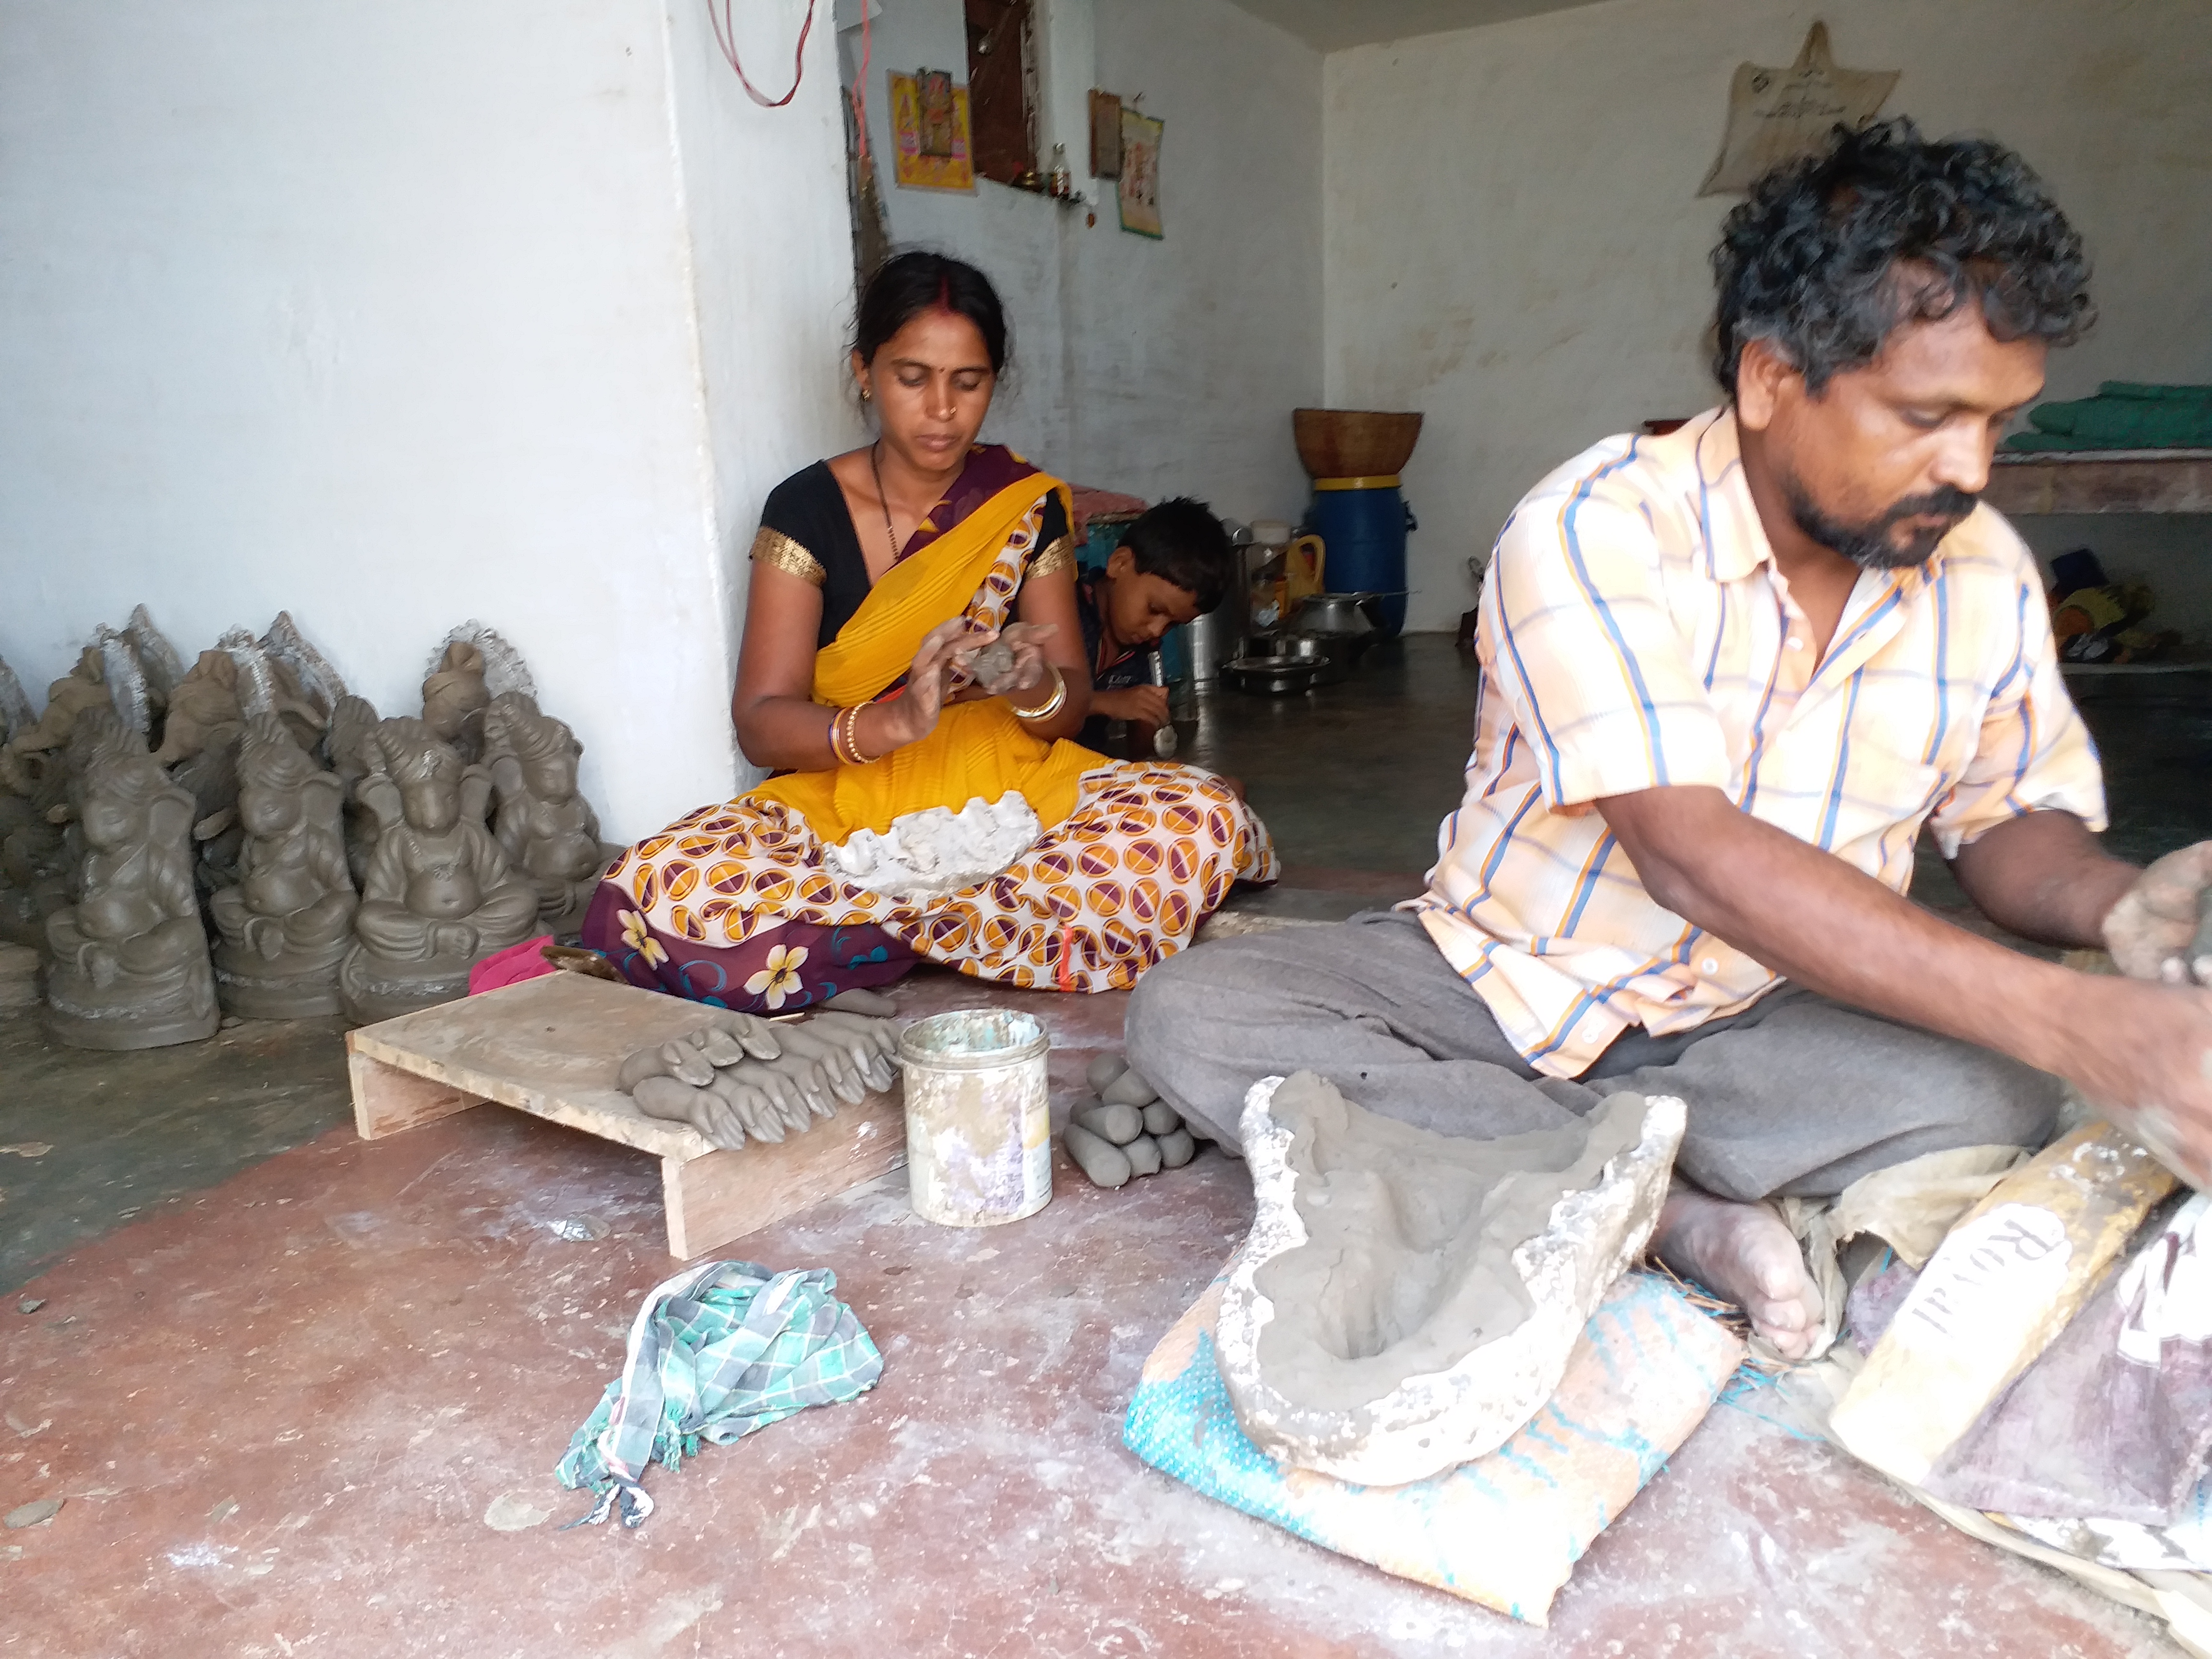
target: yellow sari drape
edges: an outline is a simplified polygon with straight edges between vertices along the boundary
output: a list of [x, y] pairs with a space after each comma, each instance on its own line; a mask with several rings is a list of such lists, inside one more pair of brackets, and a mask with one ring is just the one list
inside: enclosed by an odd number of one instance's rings
[[[1000, 698], [946, 705], [929, 737], [866, 765], [790, 774], [757, 786], [750, 797], [776, 801], [799, 813], [823, 842], [836, 845], [862, 829], [884, 833], [896, 817], [939, 806], [958, 810], [976, 796], [994, 802], [1010, 789], [1023, 794], [1047, 830], [1065, 820], [1076, 807], [1082, 775], [1107, 763], [1104, 757], [1066, 739], [1048, 743], [1033, 734]], [[1039, 471], [1009, 483], [935, 541], [892, 567], [817, 659], [811, 696], [817, 702], [836, 708], [873, 700], [906, 672], [925, 635], [941, 623], [964, 614], [982, 627], [1003, 626], [1030, 549], [1010, 546], [1026, 518], [1054, 490], [1067, 506], [1066, 484]], [[1012, 581], [994, 595], [992, 578], [1004, 561]]]

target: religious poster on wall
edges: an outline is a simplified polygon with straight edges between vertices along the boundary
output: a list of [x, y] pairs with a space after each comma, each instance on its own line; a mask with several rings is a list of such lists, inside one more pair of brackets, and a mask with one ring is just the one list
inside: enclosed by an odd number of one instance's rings
[[896, 183], [902, 187], [973, 192], [975, 179], [971, 156], [968, 88], [953, 83], [948, 72], [924, 70], [910, 75], [894, 72], [889, 76], [890, 104], [894, 139]]
[[1121, 228], [1158, 240], [1164, 235], [1161, 214], [1159, 169], [1164, 122], [1125, 107], [1121, 113], [1121, 168], [1117, 185]]
[[1871, 123], [1899, 80], [1899, 72], [1844, 69], [1834, 64], [1826, 23], [1814, 21], [1795, 63], [1784, 68], [1740, 64], [1731, 83], [1728, 121], [1721, 152], [1700, 188], [1699, 196], [1744, 192], [1771, 167], [1820, 150], [1838, 124], [1856, 130]]

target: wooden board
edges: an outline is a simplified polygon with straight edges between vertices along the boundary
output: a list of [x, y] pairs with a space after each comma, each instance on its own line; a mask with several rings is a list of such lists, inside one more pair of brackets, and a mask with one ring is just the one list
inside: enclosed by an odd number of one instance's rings
[[877, 1094], [777, 1143], [752, 1143], [736, 1152], [721, 1151], [690, 1126], [647, 1117], [614, 1085], [618, 1066], [631, 1051], [696, 1029], [714, 1012], [693, 1002], [562, 972], [351, 1031], [347, 1037], [356, 1126], [364, 1139], [378, 1139], [488, 1102], [505, 1105], [661, 1158], [671, 1252], [687, 1260], [900, 1166], [905, 1162], [903, 1108], [897, 1094]]
[[2142, 514], [2212, 514], [2212, 450], [2198, 449], [2001, 453], [1983, 495], [1997, 510], [2011, 514], [2136, 513]]
[[738, 1152], [715, 1151], [691, 1160], [663, 1160], [664, 1195], [672, 1255], [687, 1260], [787, 1215], [795, 1214], [906, 1164], [904, 1113], [900, 1096], [872, 1092], [857, 1107], [841, 1104], [835, 1116], [778, 1144], [750, 1144]]

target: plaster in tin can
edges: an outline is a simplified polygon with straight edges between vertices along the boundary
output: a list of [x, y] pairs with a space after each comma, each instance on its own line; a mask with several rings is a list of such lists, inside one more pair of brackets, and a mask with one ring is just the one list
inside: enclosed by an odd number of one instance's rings
[[1051, 1198], [1051, 1159], [1046, 1032], [1035, 1017], [995, 1009], [948, 1012], [915, 1022], [901, 1036], [909, 1188], [914, 1211], [928, 1220], [949, 1226], [988, 1226], [1017, 1220], [1039, 1212]]

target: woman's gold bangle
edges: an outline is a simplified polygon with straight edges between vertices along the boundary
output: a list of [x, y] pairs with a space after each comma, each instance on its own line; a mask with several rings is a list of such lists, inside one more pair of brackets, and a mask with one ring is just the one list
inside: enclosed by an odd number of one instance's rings
[[857, 722], [866, 705], [854, 705], [845, 710], [842, 716], [844, 723], [844, 746], [851, 763], [856, 766], [864, 766], [872, 763], [872, 757], [864, 756], [859, 749], [857, 739]]
[[870, 764], [882, 757], [871, 757], [862, 754], [858, 746], [858, 721], [865, 709], [872, 705], [855, 705], [848, 732], [848, 745], [858, 763], [863, 766]]
[[837, 710], [833, 714], [829, 737], [833, 756], [840, 763], [862, 767], [872, 763], [870, 759], [860, 753], [857, 743], [857, 722], [862, 706], [852, 706]]
[[1034, 708], [1027, 708], [1009, 703], [1016, 717], [1024, 720], [1034, 721], [1046, 720], [1058, 713], [1064, 705], [1066, 698], [1066, 684], [1065, 677], [1057, 665], [1049, 665], [1054, 681], [1054, 689], [1052, 695], [1045, 703]]

